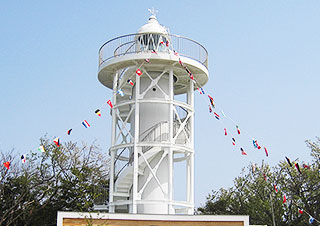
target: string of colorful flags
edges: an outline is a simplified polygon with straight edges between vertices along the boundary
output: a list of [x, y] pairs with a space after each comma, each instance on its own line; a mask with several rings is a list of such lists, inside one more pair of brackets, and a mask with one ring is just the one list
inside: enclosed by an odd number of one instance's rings
[[[228, 132], [229, 130], [223, 121], [221, 115], [226, 119], [228, 119], [233, 123], [235, 131], [239, 135], [243, 134], [243, 131], [240, 131], [239, 125], [230, 117], [226, 115], [221, 107], [216, 104], [213, 97], [207, 93], [201, 85], [197, 81], [195, 77], [188, 67], [182, 62], [178, 52], [173, 50], [174, 55], [179, 57], [179, 64], [184, 68], [187, 73], [189, 77], [191, 82], [194, 82], [195, 87], [201, 96], [207, 96], [209, 101], [208, 104], [209, 114], [213, 114], [216, 120], [220, 122], [223, 127], [224, 136], [228, 136]], [[150, 59], [145, 59], [142, 64], [139, 65], [134, 73], [128, 78], [127, 83], [132, 86], [136, 85], [131, 78], [136, 75], [141, 76], [143, 73], [141, 67], [146, 63], [150, 63]], [[241, 155], [248, 155], [242, 146], [236, 141], [235, 137], [231, 137], [231, 142], [233, 146], [239, 145]], [[257, 140], [251, 136], [248, 132], [246, 132], [249, 137], [251, 137], [253, 148], [259, 150], [262, 148], [259, 144]], [[299, 207], [298, 210], [300, 214], [305, 213], [309, 215], [309, 223], [313, 223], [315, 221], [320, 222], [311, 215]], [[85, 128], [92, 127], [87, 120], [82, 120], [81, 125]], [[53, 139], [53, 143], [58, 147], [61, 145], [59, 136]], [[112, 110], [113, 106], [113, 102], [109, 99], [102, 105], [107, 104]], [[100, 109], [100, 107], [93, 112], [99, 117], [103, 116]], [[28, 155], [24, 154], [20, 156], [22, 163], [25, 163]], [[294, 166], [301, 175], [300, 165], [296, 162], [294, 162]], [[117, 91], [117, 95], [124, 96], [124, 93], [120, 87]], [[45, 152], [46, 151], [43, 145], [40, 145], [37, 149], [41, 152]], [[6, 161], [8, 162], [3, 163], [5, 168], [10, 169], [10, 161]], [[71, 128], [66, 131], [66, 135], [70, 136], [74, 128]], [[161, 44], [167, 47], [171, 45], [168, 40], [166, 43], [162, 42]], [[263, 146], [265, 153], [266, 157], [270, 156], [269, 155], [267, 148]], [[289, 158], [285, 157], [288, 163], [291, 167], [293, 166]], [[287, 198], [285, 194], [283, 196], [283, 201], [284, 205], [287, 201]], [[310, 169], [310, 166], [303, 164], [303, 168]], [[274, 189], [276, 193], [279, 191], [276, 185], [274, 185]], [[157, 54], [156, 50], [152, 50], [151, 54]], [[267, 181], [267, 175], [263, 174], [265, 181]], [[121, 74], [119, 78], [121, 80]]]
[[[313, 217], [310, 213], [305, 210], [293, 200], [290, 201], [297, 207], [298, 214], [307, 214], [309, 217], [309, 223], [311, 224], [316, 221], [316, 222], [320, 223], [320, 221]], [[291, 162], [291, 161], [286, 155], [285, 158], [288, 164], [292, 169], [293, 165], [299, 174], [303, 174], [301, 170], [298, 162]], [[284, 193], [283, 192], [282, 199], [282, 203], [285, 204], [287, 203], [288, 199], [286, 194]], [[280, 190], [277, 185], [278, 184], [273, 184], [273, 189], [275, 193], [279, 193], [280, 191]], [[310, 169], [310, 166], [304, 163], [302, 165], [304, 169]], [[263, 175], [265, 182], [267, 182], [268, 178], [266, 174], [266, 173], [261, 174]], [[254, 174], [256, 166], [253, 163], [252, 165], [252, 171]]]
[[[214, 117], [221, 122], [220, 120], [220, 116], [215, 109], [217, 109], [217, 105], [214, 101], [213, 97], [208, 94], [207, 95], [209, 102], [208, 106], [209, 108], [209, 114], [213, 113]], [[180, 58], [179, 59], [179, 64], [185, 69], [189, 76], [191, 81], [195, 83], [197, 87], [196, 87], [200, 95], [202, 95], [206, 93], [202, 87], [198, 84], [190, 70], [183, 64]], [[302, 209], [302, 208], [298, 206], [298, 210], [300, 214], [306, 213], [309, 217], [309, 223], [311, 224], [315, 221], [320, 222], [310, 214]], [[256, 139], [251, 136], [252, 138], [252, 143], [254, 148], [259, 150], [262, 148], [258, 143], [257, 139]], [[234, 124], [237, 134], [240, 135], [241, 133], [240, 129], [237, 123], [229, 117], [230, 121]], [[297, 170], [300, 174], [302, 173], [298, 162], [294, 162], [294, 165]], [[247, 155], [247, 154], [243, 148], [244, 147], [240, 147], [241, 154], [243, 155]], [[264, 149], [266, 157], [270, 156], [267, 149], [264, 145]], [[283, 203], [284, 205], [287, 201], [287, 197], [284, 193], [283, 198]], [[236, 145], [236, 141], [234, 137], [231, 138], [232, 144], [234, 146]], [[224, 135], [227, 136], [228, 134], [227, 129], [224, 125]], [[224, 109], [220, 109], [221, 114], [226, 118], [227, 118], [223, 110]], [[276, 193], [279, 191], [277, 186], [275, 183], [274, 188], [274, 189]], [[308, 169], [310, 169], [310, 166], [303, 164], [303, 168]], [[292, 165], [288, 157], [285, 157], [291, 167], [292, 167]], [[267, 181], [267, 177], [266, 174], [263, 174], [265, 181]]]
[[[195, 83], [197, 89], [200, 95], [206, 94], [205, 90], [199, 85], [191, 71], [188, 68], [188, 67], [183, 64], [180, 58], [179, 59], [179, 64], [185, 69], [188, 74], [191, 81]], [[208, 106], [209, 108], [209, 114], [213, 113], [214, 117], [221, 122], [220, 120], [220, 116], [215, 109], [217, 109], [217, 105], [214, 101], [213, 97], [208, 94], [207, 95], [209, 102]], [[298, 210], [300, 214], [306, 213], [309, 217], [309, 223], [311, 224], [315, 221], [320, 222], [310, 214], [306, 211], [305, 211], [300, 207], [298, 205]], [[257, 140], [251, 136], [252, 138], [252, 143], [254, 148], [259, 150], [262, 148], [259, 144]], [[234, 124], [237, 134], [240, 135], [241, 133], [240, 129], [237, 123], [229, 117], [230, 121]], [[294, 162], [294, 165], [297, 170], [300, 174], [302, 173], [298, 162]], [[241, 154], [243, 155], [247, 155], [247, 154], [243, 148], [244, 147], [240, 147]], [[270, 156], [267, 149], [264, 145], [264, 149], [266, 157]], [[283, 203], [284, 205], [287, 201], [287, 197], [284, 193], [283, 198]], [[236, 145], [236, 141], [234, 137], [231, 138], [232, 144], [234, 146]], [[227, 136], [228, 134], [227, 129], [224, 125], [224, 135]], [[226, 118], [227, 118], [223, 110], [224, 109], [220, 109], [221, 114]], [[310, 166], [303, 164], [303, 168], [308, 169], [310, 169]], [[274, 188], [275, 192], [279, 191], [276, 184], [275, 183]], [[291, 167], [292, 167], [292, 165], [288, 157], [285, 157]], [[263, 175], [266, 182], [267, 178], [266, 174]]]

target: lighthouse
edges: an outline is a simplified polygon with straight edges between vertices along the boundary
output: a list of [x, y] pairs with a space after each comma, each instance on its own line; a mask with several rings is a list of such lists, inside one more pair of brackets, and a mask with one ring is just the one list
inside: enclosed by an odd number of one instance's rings
[[168, 29], [158, 23], [154, 10], [150, 10], [151, 14], [146, 24], [139, 28], [137, 33], [120, 36], [110, 40], [103, 44], [99, 51], [99, 61], [98, 80], [105, 86], [112, 90], [112, 98], [107, 101], [111, 108], [110, 112], [112, 117], [110, 155], [109, 202], [103, 197], [95, 204], [94, 209], [101, 212], [73, 212], [57, 211], [57, 226], [68, 226], [91, 223], [102, 225], [154, 225], [161, 226], [174, 225], [239, 226], [249, 226], [249, 216], [205, 215], [194, 215], [194, 156], [195, 152], [194, 135], [194, 92], [206, 84], [208, 80], [208, 52], [201, 44], [188, 38], [168, 33]]
[[[159, 23], [153, 10], [147, 23], [138, 29], [137, 33], [120, 36], [110, 40], [102, 45], [99, 51], [99, 59], [98, 80], [105, 86], [112, 90], [111, 108], [112, 124], [111, 128], [110, 165], [109, 200], [108, 206], [109, 213], [158, 214], [194, 214], [194, 157], [195, 153], [194, 134], [194, 91], [208, 83], [208, 54], [206, 49], [196, 41], [178, 35], [170, 34], [167, 28]], [[177, 200], [176, 197], [179, 192], [174, 186], [175, 164], [183, 162], [185, 167], [183, 175], [178, 175], [185, 178], [185, 195], [184, 200]]]

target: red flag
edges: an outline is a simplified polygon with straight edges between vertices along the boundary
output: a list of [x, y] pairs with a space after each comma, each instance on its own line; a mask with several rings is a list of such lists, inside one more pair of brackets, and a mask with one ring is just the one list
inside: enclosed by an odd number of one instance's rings
[[265, 152], [266, 156], [267, 158], [268, 156], [268, 152], [266, 147], [264, 147]]
[[303, 214], [303, 209], [299, 208], [298, 207], [298, 212], [301, 214]]
[[166, 47], [169, 47], [169, 41], [166, 41]]
[[110, 107], [110, 108], [114, 108], [113, 107], [111, 100], [108, 100], [107, 103]]
[[142, 71], [139, 69], [137, 69], [136, 72], [137, 75], [140, 76], [142, 75]]
[[240, 130], [238, 126], [239, 125], [236, 125], [237, 131], [240, 136]]
[[225, 136], [227, 136], [227, 132], [226, 128], [224, 128]]
[[308, 169], [310, 169], [310, 166], [305, 164], [303, 164], [303, 168]]
[[286, 200], [286, 195], [284, 195], [283, 198], [283, 204], [286, 203], [287, 199]]
[[10, 167], [10, 161], [8, 161], [2, 164], [4, 164], [4, 168], [5, 166], [9, 171]]
[[194, 80], [194, 78], [193, 74], [190, 74], [190, 79], [193, 80]]
[[274, 188], [277, 194], [278, 191], [277, 186], [275, 185], [274, 184]]
[[182, 67], [183, 65], [183, 64], [180, 58], [179, 59], [179, 63]]

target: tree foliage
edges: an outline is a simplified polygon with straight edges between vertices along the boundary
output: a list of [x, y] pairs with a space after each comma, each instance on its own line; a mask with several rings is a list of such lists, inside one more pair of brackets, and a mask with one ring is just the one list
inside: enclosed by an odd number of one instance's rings
[[[307, 164], [298, 160], [291, 162], [292, 166], [285, 160], [279, 162], [278, 165], [272, 168], [268, 165], [263, 163], [260, 166], [254, 165], [249, 166], [244, 169], [239, 177], [235, 178], [233, 187], [226, 189], [221, 189], [213, 192], [207, 196], [207, 200], [204, 206], [197, 209], [200, 214], [219, 214], [250, 215], [250, 224], [274, 225], [281, 226], [298, 226], [307, 225], [310, 215], [317, 219], [320, 218], [320, 141], [318, 137], [316, 142], [306, 141], [311, 150], [312, 162]], [[301, 173], [295, 168], [295, 163], [299, 163]], [[302, 209], [304, 213], [299, 213], [298, 208]], [[312, 225], [319, 225], [316, 220]], [[286, 202], [284, 203], [284, 196], [286, 196]]]
[[3, 167], [0, 170], [0, 225], [56, 225], [56, 221], [57, 211], [88, 211], [92, 210], [94, 200], [102, 195], [100, 187], [102, 186], [106, 187], [108, 183], [108, 158], [104, 157], [94, 145], [88, 146], [84, 144], [80, 146], [71, 142], [66, 143], [58, 147], [54, 144], [46, 139], [41, 139], [41, 143], [47, 152], [33, 152], [27, 155], [27, 161], [23, 164], [18, 157], [13, 155], [13, 152], [0, 155], [1, 162], [10, 161], [11, 165], [9, 170]]

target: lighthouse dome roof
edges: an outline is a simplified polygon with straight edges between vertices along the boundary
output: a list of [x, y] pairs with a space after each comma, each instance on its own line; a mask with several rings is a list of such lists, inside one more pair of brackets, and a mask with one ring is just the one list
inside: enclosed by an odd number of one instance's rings
[[160, 25], [155, 15], [151, 15], [149, 18], [148, 22], [144, 25], [138, 29], [138, 33], [155, 33], [164, 34], [168, 34], [168, 32], [166, 28], [164, 26]]

